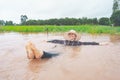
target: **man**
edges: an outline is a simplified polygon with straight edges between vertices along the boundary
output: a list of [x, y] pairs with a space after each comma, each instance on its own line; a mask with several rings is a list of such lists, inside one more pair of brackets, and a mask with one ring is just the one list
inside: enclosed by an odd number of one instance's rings
[[[79, 41], [80, 39], [80, 35], [78, 35], [78, 34], [75, 30], [71, 30], [67, 32], [66, 32], [64, 36], [65, 40], [59, 40], [55, 39], [57, 40], [46, 41], [49, 42], [57, 44], [62, 44], [68, 46], [74, 46], [89, 45], [106, 45], [109, 43], [105, 43], [104, 41], [104, 43], [90, 42], [83, 42]], [[60, 54], [53, 54], [42, 50], [38, 50], [32, 42], [28, 42], [27, 46], [26, 44], [27, 57], [30, 59], [37, 59], [42, 58], [40, 59], [47, 58], [51, 58], [55, 56], [58, 56]]]

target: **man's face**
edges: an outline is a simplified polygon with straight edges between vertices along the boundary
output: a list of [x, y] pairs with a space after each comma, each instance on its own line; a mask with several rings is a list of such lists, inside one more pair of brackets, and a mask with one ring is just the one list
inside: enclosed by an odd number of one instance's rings
[[68, 35], [69, 39], [73, 41], [74, 40], [76, 39], [76, 35], [73, 33], [69, 33]]

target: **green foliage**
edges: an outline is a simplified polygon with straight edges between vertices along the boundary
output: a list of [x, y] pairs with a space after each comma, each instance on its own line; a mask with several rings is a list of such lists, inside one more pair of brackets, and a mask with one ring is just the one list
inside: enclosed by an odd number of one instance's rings
[[26, 15], [21, 15], [21, 24], [23, 24], [23, 26], [28, 18]]
[[88, 24], [92, 24], [97, 25], [98, 23], [98, 22], [97, 18], [89, 19], [85, 17], [77, 19], [78, 18], [71, 18], [65, 17], [67, 18], [62, 18], [58, 19], [54, 18], [56, 19], [41, 20], [29, 20], [25, 22], [24, 21], [24, 25], [79, 25]]
[[14, 25], [12, 21], [6, 21], [5, 25]]
[[118, 10], [119, 10], [118, 0], [114, 0], [113, 5], [113, 13], [117, 11]]
[[117, 11], [112, 14], [110, 20], [111, 18], [112, 23], [116, 26], [120, 26], [120, 10]]
[[99, 19], [99, 24], [102, 25], [110, 25], [110, 19], [105, 17], [103, 17]]
[[119, 33], [120, 35], [120, 27], [115, 27], [105, 26], [91, 25], [81, 25], [67, 26], [60, 26], [49, 25], [45, 26], [6, 26], [0, 27], [0, 32], [8, 32], [6, 31], [11, 32], [11, 31], [14, 32], [47, 32], [48, 29], [48, 32], [65, 32], [72, 29], [76, 30], [77, 32], [84, 33], [90, 33], [94, 34], [98, 33], [99, 34], [103, 33], [108, 34], [108, 33], [111, 34], [118, 34]]
[[92, 20], [93, 24], [97, 25], [98, 23], [98, 22], [97, 18], [93, 18], [93, 22]]
[[0, 26], [5, 25], [5, 21], [4, 20], [0, 20]]

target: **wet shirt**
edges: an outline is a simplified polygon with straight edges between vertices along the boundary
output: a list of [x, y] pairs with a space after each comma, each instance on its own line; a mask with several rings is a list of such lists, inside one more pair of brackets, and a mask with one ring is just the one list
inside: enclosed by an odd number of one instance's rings
[[46, 42], [49, 42], [59, 44], [63, 44], [69, 46], [74, 46], [87, 45], [99, 45], [99, 43], [95, 42], [87, 42], [75, 41], [63, 40], [51, 40]]

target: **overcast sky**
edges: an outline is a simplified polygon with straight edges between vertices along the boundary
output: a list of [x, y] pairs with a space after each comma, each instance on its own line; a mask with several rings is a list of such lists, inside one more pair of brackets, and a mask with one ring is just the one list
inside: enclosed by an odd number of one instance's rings
[[16, 23], [19, 23], [20, 21], [20, 15], [27, 15], [29, 19], [41, 19], [58, 18], [70, 17], [79, 18], [86, 17], [91, 18], [98, 17], [96, 18], [105, 17], [110, 17], [112, 13], [113, 0], [0, 0], [0, 20], [11, 20]]

